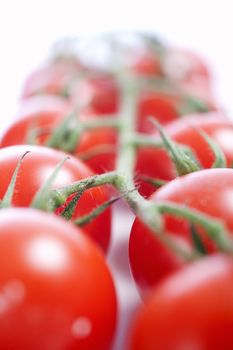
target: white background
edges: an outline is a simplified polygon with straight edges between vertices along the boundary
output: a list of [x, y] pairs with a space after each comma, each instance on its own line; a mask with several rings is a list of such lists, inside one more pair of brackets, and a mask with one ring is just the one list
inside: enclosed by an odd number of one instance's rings
[[[120, 0], [116, 1], [106, 0], [47, 1], [3, 0], [0, 4], [0, 120], [2, 128], [12, 119], [17, 108], [17, 101], [21, 86], [27, 73], [41, 62], [46, 56], [52, 42], [61, 37], [71, 35], [89, 36], [100, 32], [116, 30], [129, 30], [140, 29], [153, 31], [165, 38], [169, 42], [191, 48], [200, 53], [211, 64], [215, 77], [216, 91], [218, 98], [226, 109], [233, 112], [232, 88], [233, 76], [233, 46], [232, 41], [233, 27], [232, 10], [233, 4], [232, 0], [198, 0], [194, 1], [184, 0], [138, 1]], [[134, 303], [138, 298], [134, 286], [125, 280], [121, 280], [118, 284], [118, 290], [124, 309], [133, 307]], [[127, 312], [120, 318], [121, 332], [114, 350], [124, 350], [122, 340], [127, 332]], [[120, 220], [120, 227], [118, 219], [116, 234], [121, 236], [121, 241], [126, 241], [130, 223]], [[111, 256], [111, 262], [118, 257], [114, 251]], [[126, 248], [124, 248], [122, 259], [126, 262]], [[115, 274], [119, 275], [120, 271], [116, 269]]]
[[80, 35], [85, 36], [105, 31], [121, 29], [119, 30], [148, 29], [154, 31], [172, 43], [188, 46], [196, 50], [209, 60], [215, 71], [218, 93], [226, 108], [233, 110], [231, 97], [233, 74], [233, 54], [232, 41], [233, 27], [232, 10], [233, 4], [231, 0], [160, 0], [133, 0], [97, 0], [58, 0], [54, 1], [44, 0], [35, 1], [31, 0], [0, 0], [0, 7], [0, 121], [4, 123], [11, 118], [15, 110], [15, 102], [24, 77], [29, 70], [45, 57], [52, 42], [60, 37], [70, 35]]

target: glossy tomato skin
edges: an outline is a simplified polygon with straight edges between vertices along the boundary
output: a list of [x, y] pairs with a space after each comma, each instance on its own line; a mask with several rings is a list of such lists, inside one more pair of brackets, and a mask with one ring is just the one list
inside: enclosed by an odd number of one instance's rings
[[[231, 196], [233, 189], [233, 169], [206, 169], [176, 179], [163, 186], [150, 197], [153, 202], [166, 201], [182, 204], [223, 221], [227, 228], [232, 232], [233, 230], [233, 214], [231, 202]], [[163, 279], [182, 266], [184, 262], [176, 257], [173, 252], [168, 250], [161, 246], [156, 237], [151, 231], [147, 229], [143, 223], [136, 219], [132, 227], [129, 244], [129, 255], [131, 270], [141, 295], [143, 299], [148, 292]], [[178, 238], [180, 242], [188, 248], [193, 245], [192, 238], [188, 221], [171, 215], [164, 215], [165, 224], [165, 228], [168, 234]], [[210, 253], [216, 252], [216, 247], [204, 231], [199, 228], [197, 229], [206, 248]]]
[[[22, 145], [3, 148], [0, 151], [0, 168], [4, 175], [0, 185], [0, 198], [3, 198], [5, 192], [8, 186], [14, 170], [18, 161], [26, 151], [31, 151], [24, 159], [21, 165], [19, 173], [17, 177], [13, 200], [13, 206], [25, 207], [29, 206], [35, 194], [42, 185], [48, 178], [54, 170], [55, 166], [68, 156], [65, 153], [41, 146], [32, 146]], [[71, 156], [65, 163], [59, 172], [54, 182], [53, 187], [60, 187], [93, 175], [92, 171], [81, 161]], [[109, 245], [111, 233], [111, 213], [108, 208], [106, 211], [95, 219], [85, 227], [86, 233], [96, 241], [101, 246], [104, 251], [107, 251]], [[97, 187], [85, 192], [80, 199], [76, 208], [75, 217], [79, 217], [88, 213], [107, 200], [108, 198], [105, 187]]]
[[131, 270], [134, 280], [135, 281], [140, 295], [142, 299], [145, 299], [148, 294], [151, 293], [152, 288], [159, 283], [166, 277], [175, 272], [185, 265], [185, 261], [181, 258], [177, 256], [162, 244], [153, 234], [139, 219], [135, 219], [131, 230], [129, 242], [129, 258]]
[[73, 350], [77, 349], [84, 350], [94, 349], [98, 343], [98, 349], [109, 350], [113, 337], [116, 324], [117, 307], [115, 290], [109, 270], [100, 252], [94, 244], [84, 235], [82, 230], [76, 228], [71, 224], [53, 215], [27, 208], [1, 209], [0, 216], [0, 259], [1, 263], [0, 282], [1, 297], [0, 320], [0, 337], [1, 349], [8, 350]]
[[206, 350], [217, 350], [222, 349], [227, 350], [233, 348], [233, 336], [232, 332], [233, 316], [233, 296], [232, 292], [233, 284], [233, 262], [232, 257], [217, 254], [211, 257], [207, 257], [186, 267], [177, 273], [168, 278], [155, 289], [147, 301], [145, 306], [139, 311], [133, 326], [129, 350], [181, 350], [185, 349]]
[[[210, 168], [214, 161], [214, 155], [208, 144], [200, 134], [199, 129], [205, 131], [220, 147], [225, 155], [228, 167], [230, 167], [233, 161], [233, 126], [232, 121], [228, 120], [224, 114], [220, 112], [211, 112], [204, 115], [198, 114], [188, 116], [175, 121], [164, 128], [167, 134], [175, 141], [179, 143], [190, 147], [192, 151], [203, 168]], [[158, 179], [169, 181], [173, 179], [177, 176], [175, 168], [168, 154], [165, 150], [152, 148], [149, 147], [139, 148], [136, 167], [136, 172], [139, 176], [147, 176]], [[140, 185], [140, 192], [147, 197], [155, 191], [155, 187], [141, 180]], [[158, 134], [155, 131], [154, 135], [155, 139], [159, 140]]]

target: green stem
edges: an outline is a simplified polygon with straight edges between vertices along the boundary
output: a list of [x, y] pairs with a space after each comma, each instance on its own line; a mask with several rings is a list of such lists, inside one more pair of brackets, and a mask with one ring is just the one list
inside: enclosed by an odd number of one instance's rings
[[187, 260], [193, 259], [193, 254], [184, 249], [178, 244], [176, 240], [165, 234], [163, 230], [163, 222], [162, 218], [154, 204], [152, 202], [145, 199], [135, 188], [134, 180], [133, 176], [136, 158], [136, 152], [135, 145], [131, 142], [129, 142], [130, 137], [135, 131], [137, 111], [136, 109], [137, 103], [138, 90], [136, 81], [128, 81], [127, 83], [123, 82], [121, 91], [123, 92], [120, 114], [120, 118], [122, 119], [122, 126], [119, 138], [118, 158], [117, 161], [116, 175], [114, 185], [120, 193], [126, 193], [124, 198], [137, 217], [143, 221], [164, 244]]
[[82, 121], [81, 120], [81, 125], [82, 123], [84, 129], [87, 130], [101, 128], [113, 128], [117, 129], [121, 128], [121, 120], [114, 115], [107, 115], [103, 117], [93, 118], [89, 118], [88, 120]]
[[151, 136], [147, 134], [145, 134], [134, 132], [135, 133], [131, 133], [129, 136], [128, 142], [135, 146], [136, 147], [148, 147], [161, 148], [165, 148], [163, 143], [162, 141], [155, 138], [155, 136]]
[[[173, 237], [165, 232], [162, 214], [168, 213], [188, 219], [191, 223], [199, 225], [203, 227], [211, 238], [216, 242], [221, 250], [233, 252], [232, 243], [228, 237], [224, 226], [221, 222], [199, 212], [177, 204], [161, 202], [157, 203], [145, 199], [137, 190], [134, 183], [134, 171], [136, 155], [136, 150], [135, 143], [130, 141], [134, 137], [137, 100], [137, 81], [127, 81], [122, 83], [122, 102], [120, 110], [119, 135], [119, 139], [117, 165], [116, 171], [93, 176], [83, 180], [78, 181], [68, 186], [53, 191], [54, 206], [62, 205], [71, 194], [79, 192], [81, 193], [86, 190], [93, 187], [109, 184], [113, 185], [125, 199], [129, 206], [140, 220], [155, 234], [158, 239], [173, 251], [188, 261], [195, 259], [199, 256], [198, 252], [185, 248]], [[145, 141], [145, 136], [142, 136], [141, 143]], [[148, 141], [152, 143], [152, 139]]]
[[202, 214], [199, 210], [191, 209], [183, 205], [179, 205], [178, 203], [166, 202], [158, 202], [154, 203], [156, 207], [161, 214], [170, 214], [184, 218], [190, 221], [191, 223], [199, 225], [205, 229], [209, 237], [211, 237], [216, 243], [219, 248], [224, 251], [233, 252], [233, 245], [231, 240], [228, 235], [228, 233], [223, 222], [205, 214]]
[[98, 175], [95, 175], [73, 183], [67, 186], [55, 189], [51, 191], [51, 197], [53, 198], [55, 207], [63, 205], [69, 196], [77, 192], [78, 192], [99, 186], [109, 184], [113, 184], [117, 175], [116, 172], [109, 172]]

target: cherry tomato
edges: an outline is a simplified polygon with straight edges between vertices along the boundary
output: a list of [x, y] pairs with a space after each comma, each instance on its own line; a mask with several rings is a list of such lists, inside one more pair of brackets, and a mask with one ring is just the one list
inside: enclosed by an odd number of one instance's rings
[[146, 76], [154, 76], [152, 77], [160, 76], [162, 73], [161, 64], [159, 56], [149, 50], [143, 50], [142, 52], [132, 55], [134, 57], [130, 57], [131, 59], [129, 63], [129, 66], [134, 73], [139, 75]]
[[93, 110], [94, 114], [102, 114], [100, 115], [108, 114], [112, 114], [117, 113], [119, 106], [119, 88], [115, 79], [110, 75], [102, 74], [81, 80], [78, 82], [76, 87], [73, 87], [72, 96], [72, 100], [74, 104], [80, 101], [85, 104], [89, 104], [89, 107]]
[[[30, 151], [23, 161], [18, 174], [12, 203], [14, 206], [25, 207], [29, 206], [35, 194], [41, 186], [48, 178], [54, 170], [55, 166], [67, 156], [65, 153], [48, 148], [39, 146], [32, 146], [22, 145], [3, 148], [0, 151], [0, 168], [4, 176], [0, 185], [0, 198], [3, 198], [8, 186], [14, 170], [18, 161], [26, 151]], [[60, 187], [93, 175], [92, 171], [81, 161], [71, 156], [64, 164], [54, 182], [53, 187]], [[109, 209], [85, 226], [85, 232], [91, 237], [101, 246], [104, 251], [107, 251], [109, 244], [111, 232], [111, 218], [110, 209]], [[108, 199], [106, 189], [102, 187], [98, 187], [87, 191], [82, 195], [76, 207], [74, 219], [90, 212]]]
[[108, 128], [101, 128], [101, 129], [89, 131], [84, 132], [76, 149], [75, 154], [83, 160], [87, 164], [97, 173], [103, 173], [107, 171], [111, 171], [115, 169], [116, 155], [117, 134], [114, 129]]
[[[114, 129], [108, 128], [99, 129], [83, 132], [75, 149], [73, 150], [72, 154], [78, 157], [83, 157], [85, 163], [89, 165], [95, 172], [100, 173], [107, 171], [113, 170], [115, 166], [115, 161], [116, 155], [115, 151], [117, 140], [117, 134]], [[41, 130], [38, 136], [36, 136], [34, 141], [42, 145], [45, 145], [48, 138], [57, 126], [63, 121], [66, 114], [58, 112], [51, 112], [43, 111], [42, 113], [27, 115], [12, 123], [4, 132], [0, 144], [1, 147], [5, 147], [13, 145], [24, 144], [30, 143], [30, 138], [33, 137], [33, 130]], [[86, 111], [79, 117], [82, 119], [87, 119], [90, 117], [97, 117], [91, 110]]]
[[[179, 203], [198, 210], [202, 213], [206, 214], [223, 221], [229, 230], [233, 231], [233, 215], [231, 194], [233, 193], [233, 169], [212, 169], [202, 170], [176, 179], [163, 186], [151, 196], [151, 200], [155, 202], [164, 201]], [[131, 230], [129, 245], [129, 256], [132, 273], [143, 298], [151, 288], [167, 276], [182, 266], [185, 263], [171, 251], [161, 245], [156, 237], [143, 223], [136, 219]], [[171, 235], [178, 238], [182, 244], [188, 247], [194, 246], [190, 229], [190, 224], [187, 220], [166, 214], [164, 215], [165, 225], [165, 230]], [[216, 246], [203, 230], [197, 227], [198, 232], [207, 251], [212, 252], [216, 251]]]
[[[223, 113], [219, 112], [213, 112], [199, 115], [198, 114], [180, 119], [171, 123], [164, 129], [173, 140], [179, 143], [190, 147], [202, 167], [206, 168], [210, 168], [214, 161], [214, 155], [210, 147], [203, 137], [200, 134], [198, 130], [201, 129], [207, 133], [220, 147], [225, 155], [227, 162], [227, 166], [231, 166], [233, 159], [233, 123], [225, 117]], [[169, 181], [177, 176], [174, 166], [168, 154], [165, 150], [146, 147], [144, 148], [139, 148], [136, 169], [136, 171], [139, 176], [147, 176], [158, 179]], [[143, 195], [148, 196], [155, 191], [155, 187], [143, 181], [141, 183], [140, 191]], [[154, 133], [156, 139], [158, 140], [158, 134]]]
[[176, 107], [177, 105], [177, 99], [174, 95], [166, 93], [160, 92], [152, 91], [150, 92], [145, 92], [141, 95], [139, 99], [138, 110], [138, 128], [140, 132], [151, 133], [153, 132], [153, 127], [149, 117], [155, 117], [161, 124], [165, 124], [174, 120], [178, 118], [178, 112]]
[[134, 323], [129, 350], [182, 350], [184, 349], [207, 350], [232, 349], [233, 345], [233, 335], [232, 331], [233, 317], [233, 296], [232, 292], [233, 284], [233, 260], [231, 256], [216, 255], [211, 257], [207, 257], [185, 268], [168, 278], [155, 289], [147, 302], [145, 307], [141, 308]]
[[96, 246], [84, 235], [82, 230], [74, 227], [69, 223], [53, 215], [27, 208], [2, 209], [0, 215], [0, 260], [1, 264], [0, 281], [0, 337], [1, 349], [8, 350], [16, 350], [20, 349], [29, 350], [50, 350], [54, 349], [67, 350], [87, 350], [97, 348], [103, 350], [109, 350], [115, 329], [117, 306], [114, 285], [108, 268], [102, 256]]
[[144, 91], [139, 98], [138, 109], [138, 131], [146, 133], [153, 133], [153, 129], [150, 117], [157, 119], [162, 125], [169, 125], [169, 123], [185, 117], [190, 114], [195, 113], [203, 113], [205, 114], [209, 111], [214, 111], [218, 109], [216, 105], [213, 101], [211, 94], [207, 93], [205, 88], [201, 89], [199, 85], [196, 89], [190, 86], [183, 88], [177, 86], [177, 90], [173, 88], [174, 91]]

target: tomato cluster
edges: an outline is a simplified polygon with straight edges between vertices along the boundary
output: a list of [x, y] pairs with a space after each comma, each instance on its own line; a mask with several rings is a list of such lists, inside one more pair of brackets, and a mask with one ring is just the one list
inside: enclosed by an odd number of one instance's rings
[[[17, 117], [0, 136], [0, 169], [3, 175], [0, 184], [0, 264], [0, 348], [4, 350], [92, 350], [111, 350], [116, 329], [119, 309], [116, 290], [106, 258], [111, 240], [112, 222], [110, 204], [116, 200], [110, 197], [118, 190], [136, 215], [129, 236], [128, 252], [132, 276], [144, 303], [133, 321], [124, 345], [130, 350], [229, 350], [233, 348], [233, 299], [232, 295], [233, 275], [232, 243], [233, 221], [232, 197], [233, 191], [233, 123], [218, 106], [213, 95], [211, 74], [205, 63], [195, 54], [184, 49], [169, 47], [149, 35], [141, 34], [139, 47], [127, 47], [117, 42], [117, 55], [112, 54], [112, 65], [104, 67], [91, 66], [76, 53], [71, 55], [64, 52], [33, 72], [25, 81]], [[137, 88], [132, 125], [127, 140], [122, 137], [130, 116], [122, 115], [122, 102], [125, 98], [122, 83], [127, 84], [126, 76], [132, 78]], [[118, 184], [123, 169], [119, 169], [119, 158], [130, 149], [134, 165], [131, 173], [126, 175], [125, 187]], [[147, 224], [150, 210], [143, 212], [140, 207], [141, 203], [159, 214], [152, 219], [156, 225]], [[111, 179], [100, 185], [100, 178], [109, 175]], [[181, 173], [182, 162], [186, 171]]]

